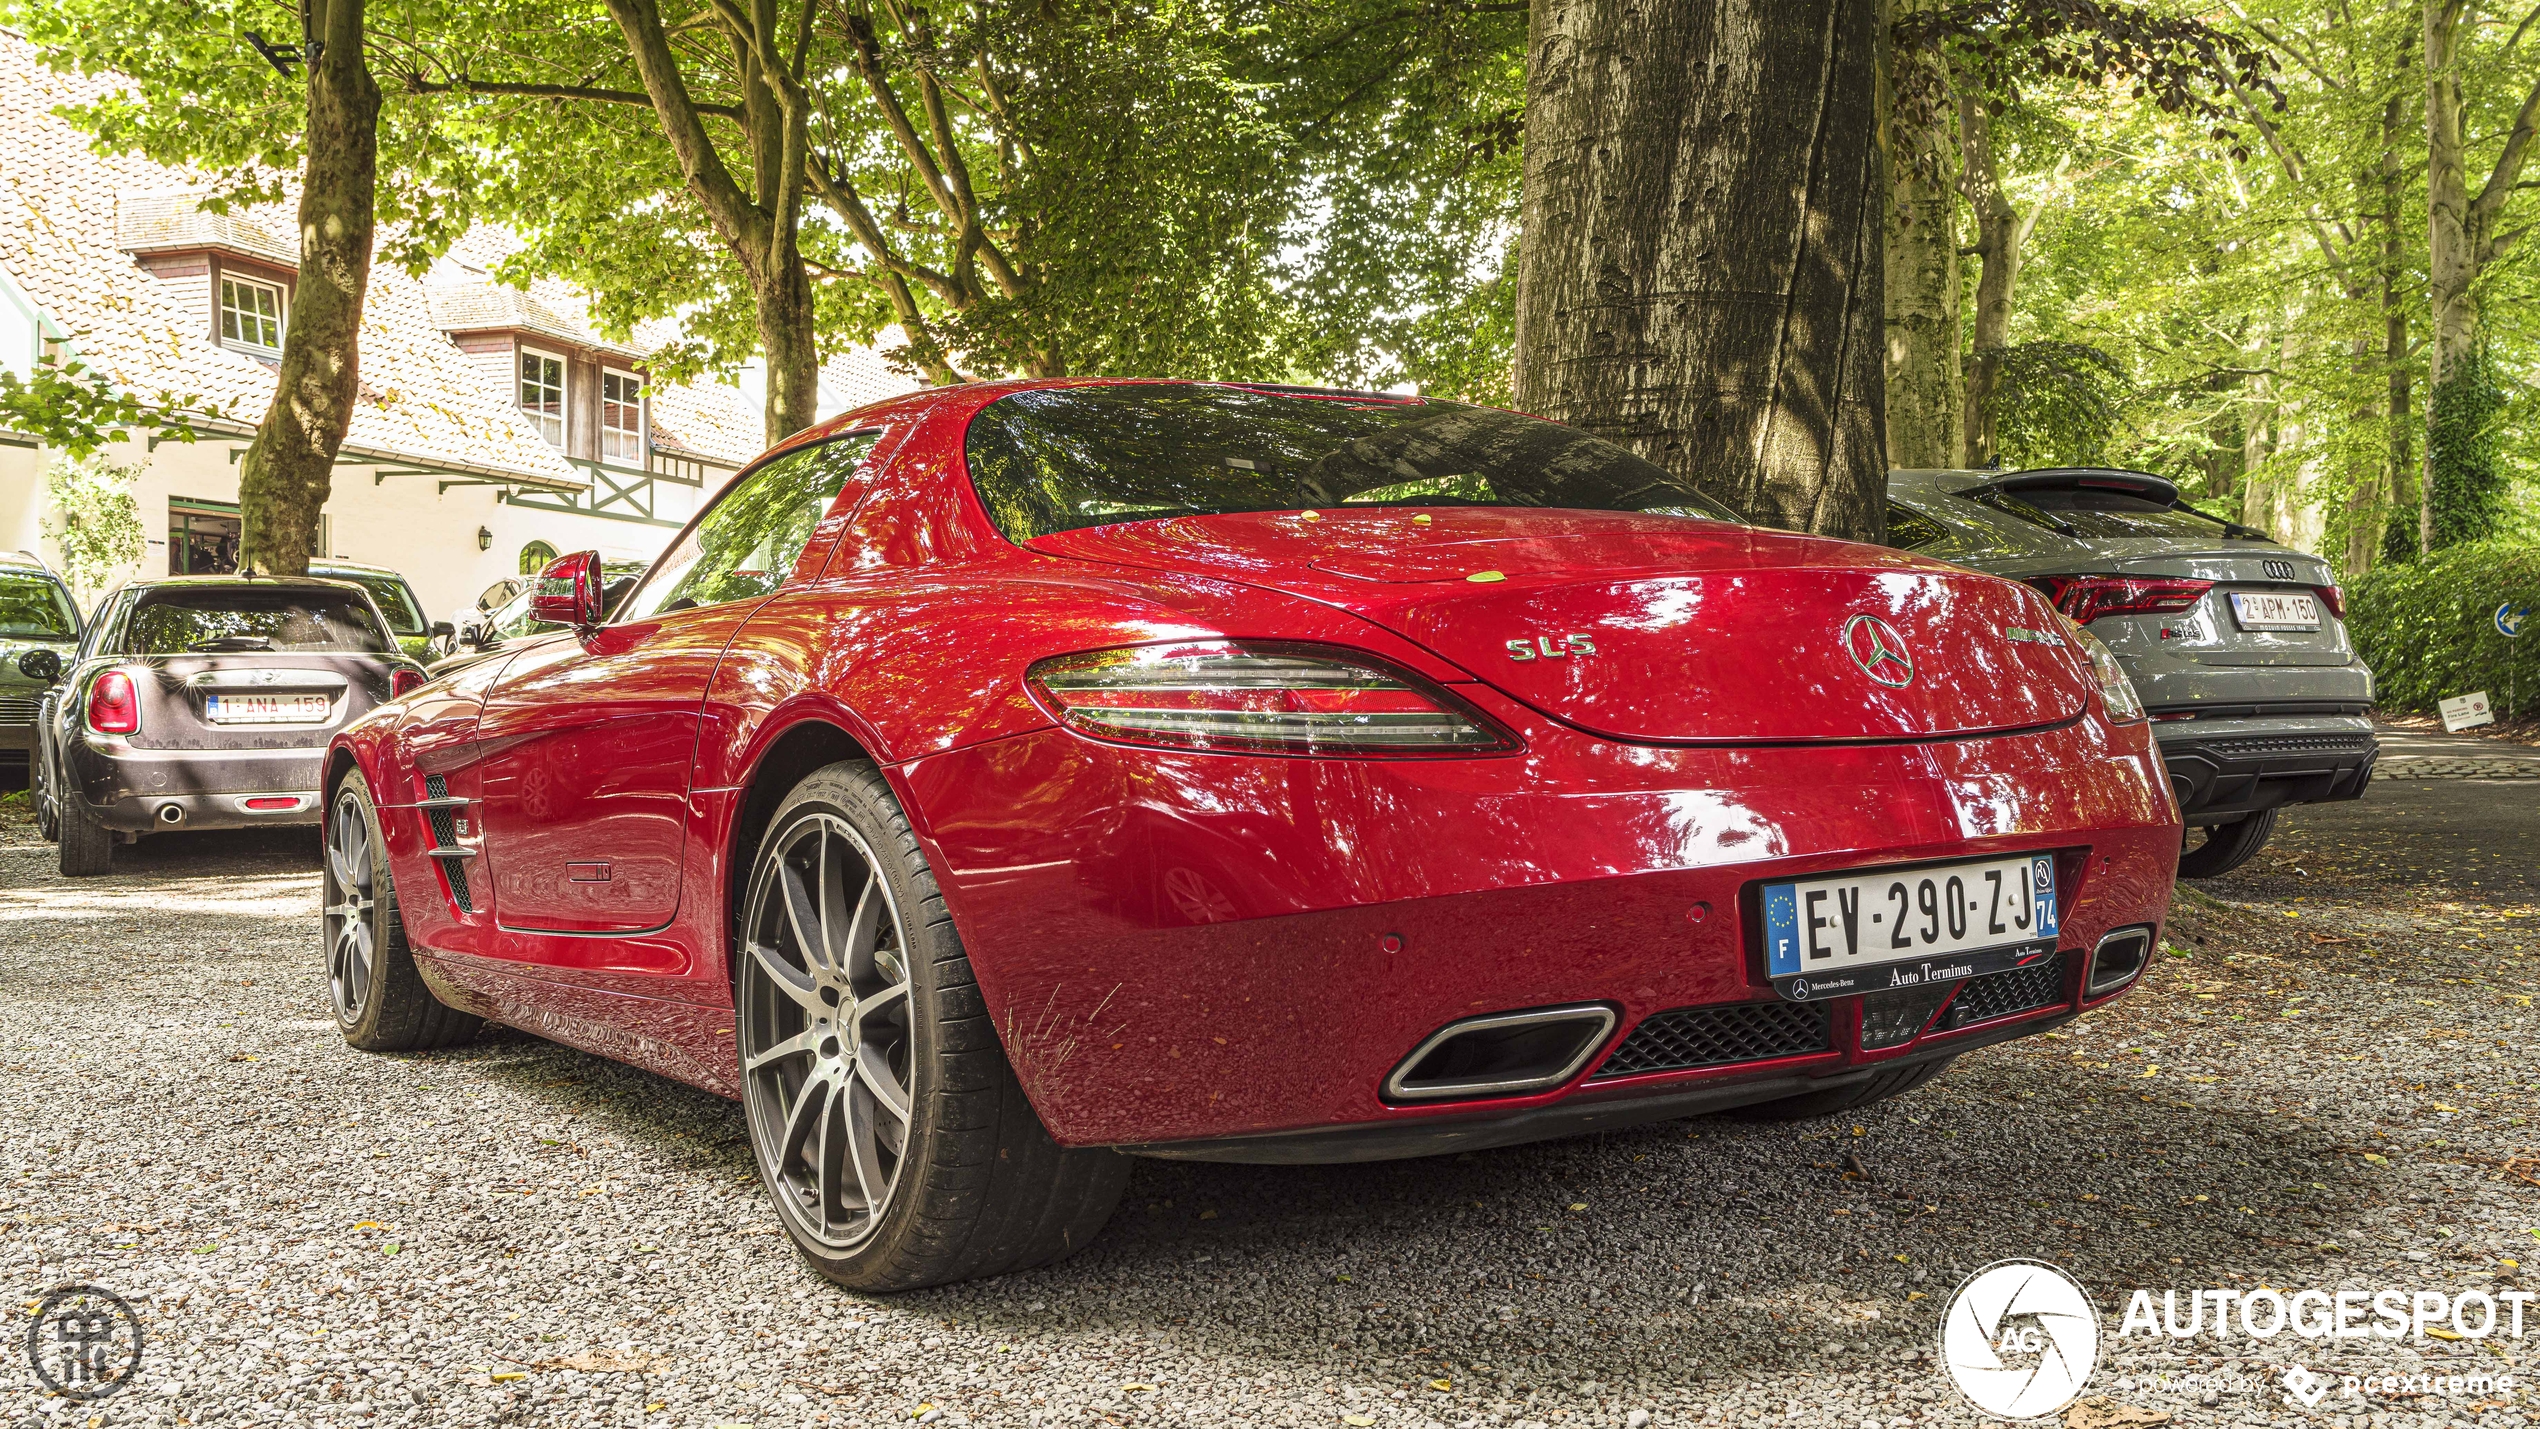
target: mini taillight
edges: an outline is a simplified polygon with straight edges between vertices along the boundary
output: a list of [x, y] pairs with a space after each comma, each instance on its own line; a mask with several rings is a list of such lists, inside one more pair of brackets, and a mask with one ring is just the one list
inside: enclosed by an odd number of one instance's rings
[[390, 684], [390, 699], [399, 699], [425, 682], [426, 677], [420, 670], [403, 666], [392, 669]]
[[2345, 606], [2341, 588], [2335, 585], [2316, 585], [2311, 588], [2326, 607], [2332, 616], [2341, 620], [2345, 618]]
[[2191, 579], [2100, 576], [2051, 576], [2036, 579], [2031, 583], [2047, 595], [2058, 610], [2083, 626], [2102, 616], [2174, 612], [2194, 608], [2212, 588], [2215, 582]]
[[1360, 757], [1407, 757], [1498, 752], [1515, 748], [1517, 742], [1442, 690], [1366, 658], [1311, 647], [1223, 644], [1114, 649], [1046, 659], [1031, 668], [1028, 680], [1070, 728], [1096, 739], [1202, 751]]
[[87, 720], [89, 728], [98, 733], [124, 735], [137, 733], [139, 725], [137, 693], [129, 675], [120, 670], [108, 670], [99, 674], [92, 684], [87, 703]]

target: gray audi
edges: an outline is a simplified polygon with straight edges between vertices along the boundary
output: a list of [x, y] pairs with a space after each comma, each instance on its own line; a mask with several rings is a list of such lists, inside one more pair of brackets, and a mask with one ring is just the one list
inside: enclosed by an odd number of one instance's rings
[[2173, 483], [2156, 475], [2111, 469], [2067, 468], [2016, 472], [1902, 470], [1889, 473], [1890, 544], [2031, 584], [2113, 650], [2145, 704], [2187, 827], [2179, 872], [2194, 879], [2217, 876], [2249, 861], [2270, 838], [2283, 805], [2353, 799], [2364, 793], [2379, 749], [2369, 720], [2374, 682], [2347, 637], [2341, 596], [2324, 560], [2277, 544], [2261, 531], [2203, 513], [2181, 501]]
[[59, 842], [59, 871], [72, 877], [109, 872], [114, 845], [162, 831], [319, 823], [319, 765], [329, 739], [345, 724], [424, 681], [422, 669], [402, 653], [372, 597], [359, 586], [331, 580], [214, 576], [135, 581], [103, 599], [73, 658], [65, 663], [48, 651], [29, 657], [31, 674], [52, 683], [39, 722], [32, 781], [40, 831]]

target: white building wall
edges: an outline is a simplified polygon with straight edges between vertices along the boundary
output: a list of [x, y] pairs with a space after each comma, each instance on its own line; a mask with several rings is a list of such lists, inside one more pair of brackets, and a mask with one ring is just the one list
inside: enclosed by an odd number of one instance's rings
[[[368, 465], [339, 467], [328, 506], [328, 556], [390, 567], [407, 577], [432, 620], [454, 619], [493, 581], [517, 573], [521, 548], [536, 539], [564, 554], [594, 548], [610, 559], [652, 560], [669, 542], [677, 527], [534, 509], [497, 500], [497, 487], [466, 485], [440, 491], [441, 476], [392, 474], [376, 481]], [[141, 468], [134, 490], [148, 542], [142, 561], [114, 579], [168, 574], [169, 503], [177, 498], [236, 504], [239, 479], [230, 454], [246, 445], [240, 438], [206, 438], [191, 444], [164, 442], [153, 452], [138, 440], [110, 444], [107, 456]], [[44, 509], [42, 473], [51, 453], [0, 445], [0, 549], [30, 549], [58, 566], [59, 550], [39, 536]], [[99, 592], [82, 591], [84, 605]]]

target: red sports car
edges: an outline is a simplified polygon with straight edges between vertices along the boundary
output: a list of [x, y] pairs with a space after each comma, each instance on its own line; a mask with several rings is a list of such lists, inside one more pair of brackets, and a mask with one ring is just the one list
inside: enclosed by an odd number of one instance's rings
[[1915, 1088], [1965, 1050], [2048, 1029], [2129, 987], [2146, 965], [2173, 881], [2181, 824], [2138, 704], [2109, 654], [2023, 585], [1881, 548], [1755, 529], [1621, 446], [1533, 418], [1434, 399], [1238, 384], [1037, 380], [929, 390], [850, 414], [792, 439], [733, 480], [604, 622], [596, 556], [567, 556], [541, 575], [543, 614], [569, 627], [414, 691], [343, 733], [329, 755], [325, 938], [335, 1005], [352, 1044], [377, 1051], [447, 1044], [490, 1018], [738, 1098], [780, 1219], [818, 1270], [861, 1289], [919, 1286], [1042, 1262], [1081, 1246], [1106, 1219], [1132, 1154], [1267, 1163], [1424, 1156], [1708, 1112], [1819, 1116]]

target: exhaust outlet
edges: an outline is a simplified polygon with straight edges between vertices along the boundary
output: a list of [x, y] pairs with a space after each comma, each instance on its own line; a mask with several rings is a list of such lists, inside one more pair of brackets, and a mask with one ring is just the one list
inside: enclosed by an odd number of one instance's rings
[[2152, 950], [2153, 930], [2146, 927], [2131, 927], [2113, 931], [2102, 938], [2093, 951], [2084, 996], [2095, 998], [2122, 988], [2139, 976], [2148, 964]]
[[1510, 1095], [1549, 1089], [1572, 1079], [1603, 1044], [1618, 1020], [1614, 1009], [1599, 1003], [1486, 1015], [1453, 1023], [1428, 1037], [1386, 1077], [1381, 1090], [1386, 1099], [1397, 1101]]
[[171, 827], [182, 824], [186, 816], [185, 810], [179, 805], [172, 803], [160, 805], [157, 814], [158, 822]]

